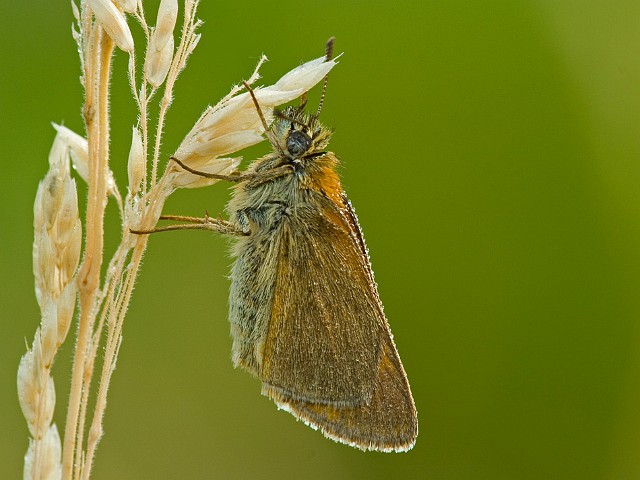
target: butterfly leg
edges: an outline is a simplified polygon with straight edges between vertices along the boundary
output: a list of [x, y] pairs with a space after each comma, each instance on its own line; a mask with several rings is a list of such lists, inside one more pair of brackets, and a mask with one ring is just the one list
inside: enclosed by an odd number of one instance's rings
[[231, 222], [220, 218], [211, 218], [207, 213], [204, 217], [195, 217], [176, 215], [164, 215], [159, 218], [162, 220], [168, 220], [186, 222], [178, 224], [159, 227], [149, 230], [142, 230], [130, 229], [130, 232], [136, 234], [147, 234], [178, 230], [203, 230], [214, 231], [223, 234], [238, 236], [245, 236], [249, 235], [249, 231], [244, 231]]
[[269, 171], [258, 173], [254, 172], [246, 173], [240, 173], [228, 175], [217, 174], [213, 174], [196, 170], [189, 167], [175, 157], [170, 157], [170, 160], [172, 160], [185, 170], [193, 174], [208, 178], [223, 180], [236, 183], [248, 181], [248, 186], [252, 188], [282, 176], [290, 174], [294, 171], [294, 167], [288, 164], [282, 165]]

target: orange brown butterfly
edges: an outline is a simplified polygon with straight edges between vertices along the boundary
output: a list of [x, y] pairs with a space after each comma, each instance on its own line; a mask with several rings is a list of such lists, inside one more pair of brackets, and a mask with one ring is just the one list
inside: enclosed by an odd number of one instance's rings
[[[336, 169], [339, 162], [335, 154], [326, 149], [333, 132], [318, 121], [327, 85], [326, 76], [320, 104], [314, 115], [305, 112], [306, 97], [298, 106], [275, 112], [275, 122], [268, 128], [252, 89], [246, 83], [273, 149], [272, 153], [254, 161], [245, 172], [234, 175], [215, 175], [191, 169], [176, 158], [171, 159], [184, 169], [201, 176], [236, 182], [227, 210], [230, 220], [199, 218], [206, 230], [215, 230], [234, 237], [229, 306], [233, 362], [262, 381], [262, 392], [282, 408], [331, 439], [365, 450], [385, 451], [408, 451], [415, 443], [418, 431], [417, 415], [409, 384], [380, 301], [365, 242], [353, 208], [342, 188]], [[333, 37], [327, 44], [326, 59], [332, 58]], [[177, 229], [173, 226], [134, 234]]]

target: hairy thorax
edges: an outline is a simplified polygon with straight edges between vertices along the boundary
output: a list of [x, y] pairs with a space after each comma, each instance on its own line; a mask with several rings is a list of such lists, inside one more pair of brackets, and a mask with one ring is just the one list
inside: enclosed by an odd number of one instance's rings
[[233, 197], [228, 206], [229, 215], [238, 227], [252, 235], [269, 232], [287, 217], [303, 214], [308, 206], [317, 211], [317, 202], [323, 203], [327, 200], [339, 207], [344, 206], [342, 190], [338, 176], [335, 171], [338, 160], [332, 152], [323, 152], [319, 155], [300, 159], [285, 163], [279, 155], [270, 155], [257, 160], [249, 167], [248, 172], [264, 173], [287, 164], [291, 166], [290, 171], [276, 178], [256, 184], [249, 181], [236, 186]]

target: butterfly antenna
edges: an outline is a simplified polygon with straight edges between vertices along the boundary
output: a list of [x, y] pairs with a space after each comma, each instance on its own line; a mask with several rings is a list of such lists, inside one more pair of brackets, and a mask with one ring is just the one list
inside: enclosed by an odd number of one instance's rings
[[257, 111], [259, 117], [263, 125], [265, 132], [268, 131], [268, 126], [265, 119], [254, 92], [250, 85], [245, 81], [243, 79], [243, 84], [250, 94], [251, 96]]
[[259, 117], [262, 123], [267, 138], [273, 147], [284, 157], [284, 153], [281, 148], [277, 141], [273, 138], [268, 125], [263, 114], [254, 92], [250, 85], [245, 81], [243, 79], [243, 84], [248, 91], [251, 96]]
[[[327, 88], [329, 73], [327, 73], [324, 78], [323, 88], [318, 108], [315, 117], [318, 118], [322, 109], [325, 96]], [[331, 60], [333, 55], [333, 49], [335, 37], [331, 37], [327, 42], [326, 46], [325, 55], [325, 61]]]

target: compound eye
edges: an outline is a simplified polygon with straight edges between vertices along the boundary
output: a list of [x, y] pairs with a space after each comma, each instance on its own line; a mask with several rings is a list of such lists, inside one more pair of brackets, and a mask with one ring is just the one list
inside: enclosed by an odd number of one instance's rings
[[292, 156], [297, 157], [305, 153], [309, 148], [311, 144], [311, 140], [308, 135], [301, 131], [294, 131], [288, 136], [287, 141], [287, 150]]

